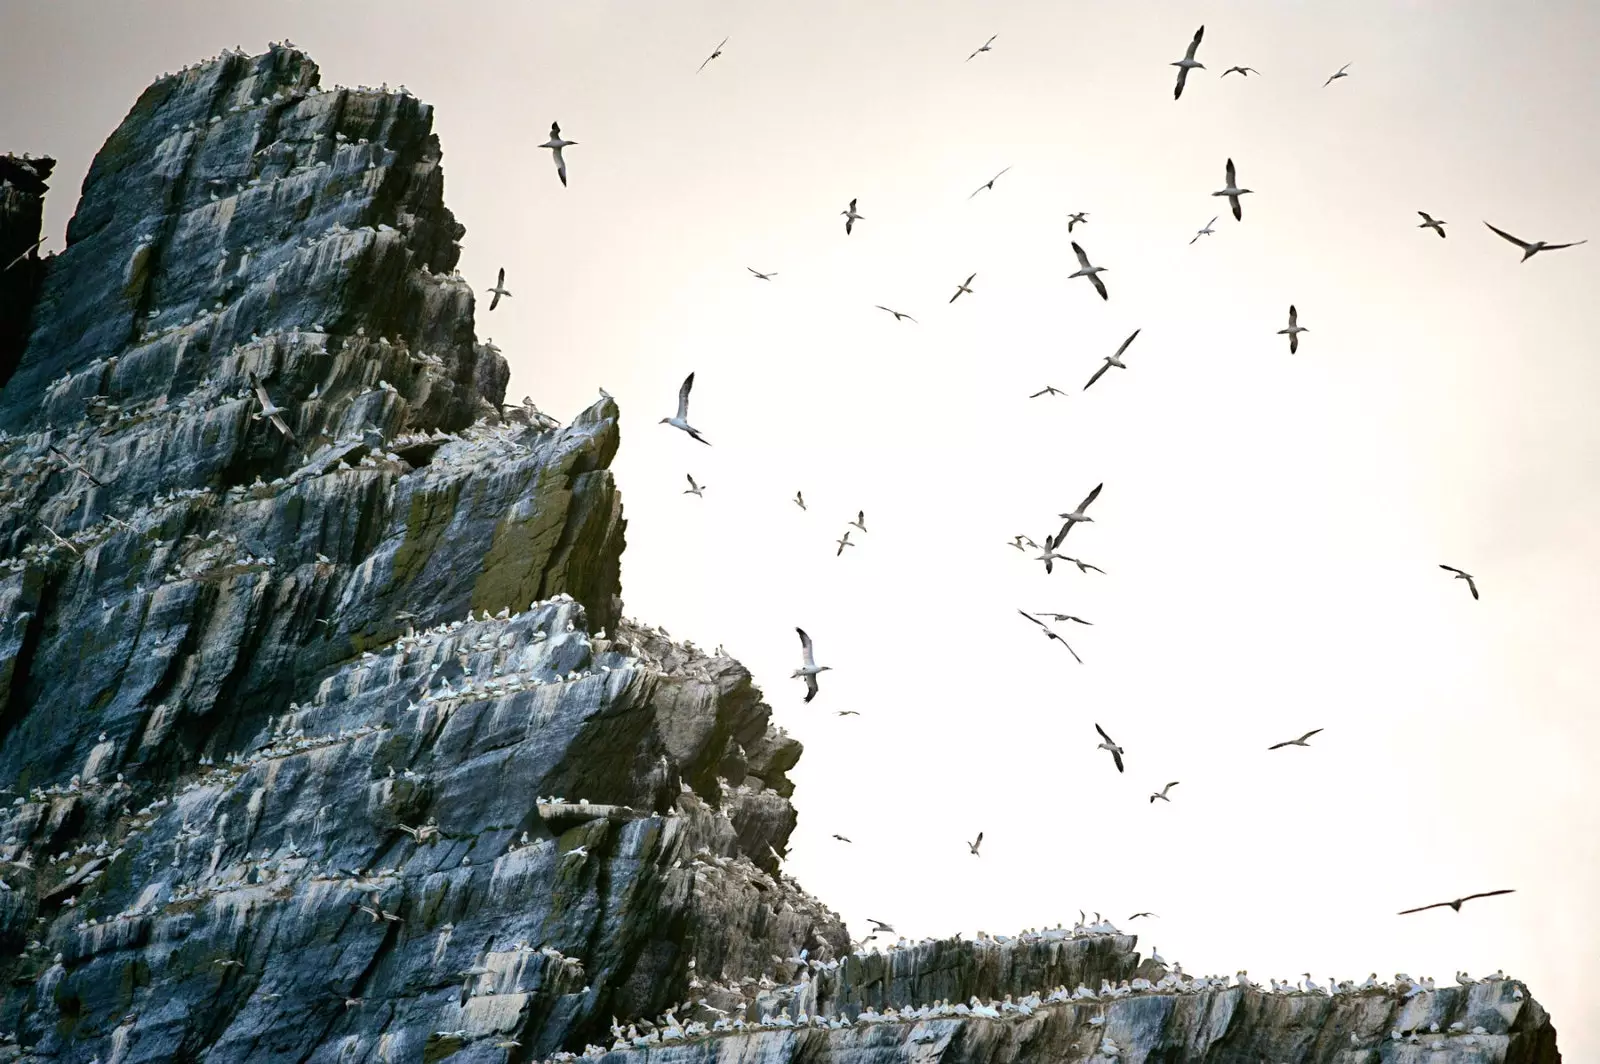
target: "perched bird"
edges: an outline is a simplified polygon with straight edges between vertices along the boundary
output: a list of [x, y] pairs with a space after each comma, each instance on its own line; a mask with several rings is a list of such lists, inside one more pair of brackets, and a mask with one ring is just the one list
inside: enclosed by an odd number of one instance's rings
[[842, 556], [843, 549], [857, 545], [849, 540], [850, 533], [847, 529], [840, 539], [836, 541], [837, 546], [836, 557]]
[[897, 311], [882, 305], [875, 305], [877, 309], [883, 310], [892, 314], [897, 321], [903, 320], [909, 320], [916, 324], [916, 319], [908, 314]]
[[1436, 903], [1402, 911], [1397, 914], [1402, 915], [1448, 906], [1457, 913], [1465, 902], [1473, 899], [1512, 893], [1515, 889], [1502, 889], [1468, 895], [1451, 901]]
[[1012, 167], [1008, 166], [981, 185], [969, 195], [969, 200], [974, 197], [980, 192], [984, 190], [992, 190], [995, 181]]
[[1223, 196], [1227, 197], [1231, 206], [1233, 215], [1237, 221], [1242, 221], [1242, 210], [1239, 197], [1244, 194], [1250, 194], [1253, 190], [1237, 187], [1235, 164], [1230, 157], [1226, 163], [1225, 171], [1226, 185], [1224, 189], [1212, 193], [1213, 196]]
[[1473, 576], [1460, 569], [1447, 565], [1441, 564], [1440, 568], [1451, 572], [1455, 574], [1455, 579], [1462, 579], [1466, 581], [1473, 598], [1476, 600], [1480, 598]]
[[704, 440], [696, 429], [689, 425], [687, 421], [688, 402], [695, 375], [692, 371], [685, 379], [680, 388], [677, 413], [674, 417], [661, 419], [659, 423], [668, 424], [685, 432], [693, 439], [709, 446], [709, 441]]
[[1252, 73], [1259, 74], [1260, 72], [1251, 67], [1241, 66], [1232, 66], [1223, 72], [1223, 77], [1236, 72], [1247, 78]]
[[953, 303], [962, 293], [971, 294], [972, 290], [969, 286], [977, 274], [973, 273], [963, 282], [959, 285], [954, 295], [950, 298], [949, 303]]
[[1034, 398], [1049, 394], [1050, 395], [1067, 395], [1063, 390], [1056, 389], [1052, 386], [1047, 385], [1044, 389], [1031, 394], [1028, 398]]
[[1069, 275], [1069, 279], [1079, 277], [1087, 277], [1104, 300], [1108, 300], [1108, 292], [1098, 274], [1104, 272], [1106, 268], [1091, 265], [1083, 249], [1074, 241], [1071, 246], [1081, 269]]
[[968, 56], [966, 61], [969, 61], [977, 55], [991, 50], [993, 41], [997, 38], [997, 35], [992, 35], [987, 41]]
[[722, 49], [729, 38], [725, 37], [716, 47], [712, 53], [705, 59], [697, 70], [697, 74], [702, 71], [707, 64], [714, 59], [722, 56]]
[[968, 843], [970, 853], [974, 856], [979, 856], [979, 849], [985, 835], [980, 831], [974, 841]]
[[253, 372], [248, 376], [261, 407], [260, 411], [252, 415], [253, 420], [269, 419], [274, 427], [292, 442], [296, 442], [294, 434], [290, 430], [282, 416], [287, 410], [274, 404], [261, 381]]
[[1289, 310], [1289, 320], [1287, 329], [1277, 331], [1279, 335], [1289, 335], [1289, 347], [1291, 355], [1296, 354], [1298, 347], [1298, 334], [1309, 330], [1297, 324], [1297, 308], [1292, 304]]
[[1204, 29], [1203, 24], [1195, 33], [1182, 60], [1169, 64], [1179, 67], [1174, 93], [1174, 100], [1180, 98], [1185, 86], [1190, 69], [1206, 69], [1194, 57], [1203, 37]]
[[1348, 77], [1347, 70], [1350, 63], [1347, 63], [1335, 73], [1328, 78], [1324, 85], [1325, 88], [1333, 81], [1341, 78]]
[[858, 515], [855, 521], [848, 522], [851, 526], [856, 528], [865, 533], [868, 531], [864, 523], [864, 511], [858, 511]]
[[1212, 227], [1217, 219], [1215, 216], [1210, 222], [1206, 223], [1205, 227], [1197, 231], [1197, 232], [1190, 242], [1191, 245], [1197, 241], [1202, 235], [1211, 235], [1215, 232]]
[[[1073, 524], [1079, 522], [1093, 522], [1093, 518], [1085, 516], [1085, 512], [1088, 506], [1094, 502], [1103, 487], [1103, 481], [1095, 487], [1084, 499], [1076, 509], [1069, 513], [1058, 514], [1058, 516], [1066, 520], [1068, 529]], [[1064, 529], [1062, 534], [1064, 537], [1066, 529]]]
[[747, 270], [753, 274], [758, 279], [771, 281], [769, 280], [778, 274], [776, 272], [764, 273], [753, 269], [747, 266]]
[[512, 293], [504, 288], [505, 270], [503, 267], [499, 269], [496, 285], [488, 291], [494, 295], [488, 310], [493, 311], [502, 297], [510, 297]]
[[1500, 229], [1485, 221], [1485, 225], [1504, 239], [1520, 247], [1525, 251], [1522, 260], [1524, 262], [1541, 251], [1567, 248], [1587, 243], [1587, 239], [1569, 243], [1551, 244], [1544, 241], [1526, 242]]
[[1427, 212], [1417, 211], [1423, 222], [1419, 224], [1418, 228], [1429, 228], [1434, 230], [1441, 238], [1445, 238], [1446, 236], [1443, 226], [1448, 223], [1442, 220], [1437, 220], [1431, 217]]
[[1096, 749], [1106, 749], [1111, 753], [1119, 773], [1125, 771], [1122, 757], [1125, 751], [1113, 742], [1100, 726], [1096, 723], [1095, 728], [1103, 740]]
[[567, 173], [563, 153], [564, 147], [576, 145], [577, 142], [563, 139], [558, 122], [552, 122], [549, 140], [539, 147], [552, 150], [554, 160], [559, 178], [565, 188], [567, 185]]
[[692, 475], [686, 475], [690, 488], [685, 490], [683, 493], [688, 494], [692, 494], [703, 498], [703, 494], [704, 486], [697, 484]]
[[1309, 747], [1307, 739], [1325, 729], [1319, 728], [1307, 732], [1299, 738], [1274, 744], [1268, 747], [1269, 751], [1289, 746], [1296, 746]]
[[828, 666], [819, 666], [815, 665], [812, 640], [803, 630], [797, 627], [796, 631], [800, 638], [803, 650], [804, 665], [792, 674], [791, 678], [802, 678], [805, 682], [808, 692], [804, 700], [808, 704], [818, 693], [817, 675], [822, 671], [827, 671], [832, 668]]
[[806, 510], [806, 505], [801, 491], [797, 491], [794, 501], [802, 510]]
[[1085, 391], [1094, 383], [1111, 367], [1126, 368], [1125, 364], [1121, 361], [1121, 357], [1128, 347], [1142, 330], [1136, 329], [1122, 344], [1114, 354], [1105, 358], [1103, 363], [1084, 386]]
[[1149, 800], [1152, 805], [1155, 801], [1159, 799], [1170, 803], [1170, 799], [1167, 795], [1171, 787], [1178, 785], [1178, 781], [1174, 781], [1166, 784], [1160, 792], [1152, 793]]
[[1068, 224], [1068, 231], [1070, 235], [1076, 224], [1087, 224], [1087, 212], [1077, 212], [1075, 213], [1069, 213]]
[[1019, 609], [1018, 612], [1027, 619], [1039, 626], [1050, 640], [1060, 642], [1073, 656], [1082, 665], [1082, 660], [1066, 640], [1044, 622], [1026, 612]]
[[848, 236], [853, 230], [853, 223], [858, 220], [862, 220], [865, 217], [856, 212], [857, 200], [853, 198], [849, 203], [847, 210], [840, 213], [846, 217], [845, 231]]

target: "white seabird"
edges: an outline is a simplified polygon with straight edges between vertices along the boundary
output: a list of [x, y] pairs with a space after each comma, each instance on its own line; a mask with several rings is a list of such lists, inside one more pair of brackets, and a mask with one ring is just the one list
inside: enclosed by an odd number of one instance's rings
[[853, 527], [857, 528], [864, 533], [868, 531], [864, 523], [864, 511], [858, 510], [858, 515], [856, 520], [848, 523]]
[[1197, 232], [1190, 242], [1191, 245], [1197, 241], [1202, 235], [1211, 235], [1215, 232], [1212, 227], [1217, 219], [1215, 216], [1210, 222], [1206, 223], [1205, 227], [1197, 231]]
[[892, 314], [898, 322], [903, 319], [916, 323], [916, 319], [908, 314], [894, 310], [882, 305], [875, 305], [876, 309], [883, 310]]
[[1269, 751], [1289, 746], [1296, 746], [1309, 747], [1307, 739], [1325, 729], [1319, 728], [1307, 732], [1297, 739], [1280, 742], [1268, 747]]
[[796, 629], [802, 643], [804, 664], [792, 674], [791, 678], [804, 678], [808, 692], [804, 700], [808, 704], [818, 693], [817, 675], [822, 671], [827, 671], [832, 667], [815, 665], [812, 640], [803, 629]]
[[1097, 485], [1072, 512], [1057, 515], [1067, 521], [1067, 525], [1062, 534], [1064, 538], [1066, 530], [1074, 523], [1081, 522], [1093, 522], [1093, 518], [1088, 517], [1084, 514], [1088, 506], [1094, 502], [1103, 487], [1103, 482]]
[[512, 293], [504, 288], [505, 270], [503, 267], [499, 269], [497, 281], [495, 286], [489, 289], [493, 296], [489, 310], [494, 310], [502, 297], [510, 297]]
[[973, 292], [970, 286], [976, 275], [974, 272], [963, 282], [959, 285], [955, 293], [948, 302], [952, 303], [963, 293], [970, 294]]
[[1553, 244], [1544, 241], [1526, 242], [1500, 229], [1485, 221], [1485, 225], [1497, 234], [1506, 240], [1521, 247], [1525, 252], [1521, 261], [1524, 262], [1541, 251], [1567, 248], [1587, 243], [1587, 239], [1569, 243]]
[[1325, 88], [1333, 81], [1341, 78], [1348, 77], [1347, 71], [1348, 67], [1352, 63], [1346, 63], [1323, 84]]
[[1472, 596], [1476, 600], [1480, 598], [1479, 593], [1472, 575], [1452, 566], [1441, 564], [1440, 568], [1451, 572], [1455, 574], [1455, 579], [1462, 579], [1466, 581]]
[[776, 276], [778, 272], [763, 273], [747, 266], [747, 270], [753, 274], [758, 279], [770, 281], [771, 278]]
[[1085, 251], [1074, 241], [1071, 245], [1081, 269], [1069, 275], [1069, 279], [1079, 277], [1087, 277], [1104, 300], [1109, 299], [1106, 287], [1098, 276], [1099, 272], [1104, 272], [1106, 268], [1091, 265]]
[[559, 179], [565, 188], [567, 185], [567, 173], [563, 153], [564, 147], [576, 145], [578, 142], [563, 139], [558, 122], [552, 122], [550, 133], [550, 139], [539, 147], [552, 150]]
[[1095, 728], [1103, 740], [1096, 749], [1107, 749], [1112, 755], [1119, 773], [1124, 771], [1122, 757], [1124, 750], [1115, 744], [1096, 722]]
[[840, 539], [836, 541], [837, 546], [836, 557], [842, 556], [843, 549], [857, 545], [849, 540], [850, 533], [847, 529]]
[[1031, 394], [1028, 398], [1034, 398], [1049, 394], [1052, 395], [1067, 395], [1064, 391], [1057, 389], [1052, 386], [1047, 385], [1044, 389]]
[[686, 475], [690, 488], [685, 490], [683, 493], [688, 494], [692, 494], [703, 498], [703, 494], [704, 486], [697, 484], [692, 475]]
[[[1053, 572], [1053, 559], [1071, 560], [1056, 552], [1073, 524], [1069, 520], [1054, 537], [1047, 537], [1041, 553], [1035, 559], [1044, 563], [1047, 575]], [[1030, 545], [1038, 547], [1029, 540]]]
[[1224, 189], [1212, 193], [1213, 196], [1224, 196], [1228, 198], [1236, 221], [1242, 221], [1242, 209], [1238, 196], [1251, 193], [1250, 189], [1239, 188], [1237, 184], [1235, 164], [1230, 157], [1226, 163], [1225, 171], [1226, 185]]
[[969, 195], [969, 200], [975, 197], [978, 193], [984, 190], [992, 190], [994, 182], [1012, 167], [1008, 166], [981, 185]]
[[985, 835], [980, 831], [977, 835], [975, 840], [968, 844], [970, 853], [974, 856], [979, 856], [979, 849]]
[[273, 403], [260, 379], [252, 372], [249, 378], [261, 407], [260, 411], [252, 415], [253, 420], [269, 419], [275, 428], [292, 442], [296, 442], [295, 437], [287, 425], [282, 416], [287, 410]]
[[1418, 228], [1429, 228], [1434, 230], [1441, 238], [1445, 238], [1446, 236], [1443, 226], [1448, 223], [1442, 220], [1437, 220], [1431, 217], [1427, 212], [1421, 211], [1416, 211], [1423, 220], [1423, 222], [1419, 224]]
[[729, 38], [725, 37], [716, 47], [710, 55], [705, 59], [697, 70], [697, 74], [702, 71], [707, 64], [714, 59], [722, 56], [722, 49]]
[[1195, 55], [1204, 33], [1203, 24], [1195, 33], [1182, 60], [1169, 64], [1179, 67], [1174, 93], [1174, 100], [1180, 98], [1185, 86], [1188, 74], [1191, 69], [1204, 69], [1204, 65], [1195, 60]]
[[1068, 224], [1068, 232], [1071, 233], [1076, 224], [1087, 224], [1087, 212], [1077, 212], [1073, 213], [1069, 213]]
[[1159, 799], [1170, 803], [1170, 799], [1167, 795], [1171, 787], [1178, 785], [1178, 781], [1173, 781], [1166, 784], [1160, 792], [1152, 793], [1149, 799], [1152, 804]]
[[801, 491], [797, 491], [794, 501], [802, 510], [806, 510], [806, 505], [803, 498], [803, 494]]
[[990, 51], [992, 47], [992, 43], [998, 36], [997, 34], [991, 36], [987, 41], [968, 56], [966, 61], [969, 61], [978, 54]]
[[1121, 360], [1122, 355], [1137, 336], [1141, 330], [1137, 328], [1123, 343], [1112, 356], [1105, 357], [1103, 366], [1099, 367], [1084, 387], [1084, 391], [1094, 383], [1110, 368], [1114, 366], [1118, 368], [1127, 368]]
[[846, 211], [840, 213], [846, 217], [845, 230], [847, 237], [852, 231], [854, 222], [858, 220], [863, 220], [865, 217], [856, 212], [857, 199], [853, 198], [849, 203]]
[[688, 424], [687, 419], [688, 401], [695, 375], [692, 371], [685, 379], [680, 388], [677, 413], [674, 417], [661, 419], [660, 423], [668, 424], [685, 432], [692, 438], [704, 444], [709, 445], [709, 441], [704, 440], [697, 429]]
[[1018, 609], [1019, 614], [1042, 628], [1048, 639], [1061, 643], [1072, 654], [1079, 664], [1082, 664], [1082, 660], [1066, 640], [1042, 621], [1025, 611]]
[[1260, 72], [1254, 68], [1246, 66], [1232, 66], [1223, 72], [1221, 76], [1224, 77], [1231, 73], [1239, 73], [1247, 79], [1250, 73], [1254, 73], [1259, 75]]
[[1277, 335], [1289, 335], [1289, 347], [1291, 355], [1296, 354], [1298, 347], [1298, 334], [1310, 330], [1297, 324], [1297, 308], [1292, 304], [1289, 310], [1289, 316], [1288, 327], [1283, 330], [1279, 330]]

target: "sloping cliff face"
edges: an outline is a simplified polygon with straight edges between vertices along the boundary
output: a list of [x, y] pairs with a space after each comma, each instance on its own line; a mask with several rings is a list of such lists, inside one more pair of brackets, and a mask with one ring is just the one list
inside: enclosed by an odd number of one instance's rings
[[[1560, 1059], [1546, 1014], [1513, 980], [1415, 992], [1272, 993], [1182, 977], [1135, 953], [1135, 940], [1105, 927], [854, 952], [842, 923], [778, 867], [795, 819], [787, 776], [801, 748], [776, 728], [744, 668], [622, 618], [618, 575], [624, 524], [608, 465], [618, 443], [617, 407], [603, 399], [563, 428], [529, 409], [501, 410], [508, 369], [498, 352], [474, 340], [472, 293], [454, 272], [462, 230], [445, 207], [430, 108], [404, 93], [320, 89], [316, 65], [294, 49], [224, 56], [155, 83], [95, 159], [64, 251], [41, 266], [25, 301], [32, 331], [0, 399], [0, 787], [0, 1061], [523, 1061], [572, 1055], [807, 1061], [1272, 1061], [1550, 1064]], [[259, 416], [250, 376], [259, 377], [294, 439]]]

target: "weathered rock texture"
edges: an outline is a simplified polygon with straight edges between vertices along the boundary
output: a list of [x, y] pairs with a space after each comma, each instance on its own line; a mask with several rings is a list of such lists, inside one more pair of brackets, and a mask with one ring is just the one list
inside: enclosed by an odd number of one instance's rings
[[40, 240], [43, 214], [43, 199], [55, 160], [0, 155], [0, 387], [4, 386], [20, 359], [27, 337], [33, 307], [45, 266], [36, 252]]
[[[1553, 1029], [1543, 1011], [1510, 980], [1418, 993], [1269, 994], [1177, 979], [1109, 929], [855, 952], [839, 919], [778, 870], [795, 817], [787, 775], [801, 748], [776, 728], [744, 668], [623, 619], [618, 591], [624, 521], [608, 465], [618, 443], [617, 408], [605, 399], [561, 427], [533, 409], [502, 410], [507, 363], [473, 335], [473, 294], [454, 272], [461, 229], [445, 206], [429, 107], [405, 93], [320, 89], [314, 63], [281, 46], [259, 56], [226, 55], [155, 83], [96, 157], [64, 250], [38, 269], [37, 296], [17, 297], [32, 330], [0, 402], [0, 786], [0, 1032], [0, 1061], [521, 1061], [577, 1052], [698, 1060], [1003, 1062], [1089, 1059], [1109, 1036], [1127, 1061], [1557, 1062]], [[5, 247], [37, 230], [38, 190], [5, 199]], [[1066, 1002], [1051, 987], [1131, 983], [1128, 995]], [[258, 415], [251, 374], [285, 412], [291, 440]], [[1012, 1004], [973, 1012], [965, 1001], [1010, 997]]]

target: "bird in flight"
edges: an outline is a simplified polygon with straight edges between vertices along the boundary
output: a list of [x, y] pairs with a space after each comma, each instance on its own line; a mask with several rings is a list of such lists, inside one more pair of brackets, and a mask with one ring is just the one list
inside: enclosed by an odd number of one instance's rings
[[875, 919], [868, 918], [868, 922], [874, 925], [874, 932], [879, 933], [890, 934], [895, 933], [894, 929], [891, 925]]
[[1155, 801], [1159, 799], [1170, 803], [1170, 799], [1167, 795], [1171, 787], [1178, 785], [1178, 781], [1174, 781], [1166, 784], [1160, 792], [1152, 793], [1149, 800], [1152, 805]]
[[[1047, 575], [1053, 573], [1053, 559], [1069, 560], [1064, 555], [1060, 555], [1057, 550], [1072, 526], [1072, 522], [1066, 522], [1055, 537], [1047, 537], [1042, 551], [1035, 560], [1043, 561]], [[1029, 540], [1029, 544], [1037, 549], [1038, 545]]]
[[857, 520], [847, 523], [865, 533], [867, 529], [864, 523], [864, 511], [858, 511]]
[[1433, 229], [1442, 239], [1446, 236], [1443, 226], [1448, 223], [1442, 220], [1437, 220], [1433, 218], [1426, 212], [1418, 211], [1419, 216], [1424, 220], [1418, 227]]
[[97, 487], [104, 487], [103, 482], [99, 481], [83, 464], [56, 448], [53, 444], [48, 444], [48, 450], [57, 457], [66, 468], [80, 474]]
[[803, 494], [801, 491], [797, 491], [794, 501], [802, 510], [806, 510], [806, 505], [803, 498]]
[[1260, 72], [1254, 68], [1245, 66], [1232, 66], [1223, 72], [1222, 77], [1236, 72], [1247, 78], [1252, 73], [1259, 74]]
[[1346, 72], [1350, 63], [1346, 63], [1324, 83], [1324, 87], [1327, 87], [1332, 81], [1349, 76]]
[[[1067, 529], [1075, 522], [1092, 522], [1093, 518], [1085, 516], [1085, 512], [1088, 506], [1094, 502], [1103, 487], [1103, 483], [1097, 484], [1074, 511], [1057, 515], [1067, 521]], [[1065, 536], [1065, 530], [1061, 535]]]
[[1268, 751], [1290, 746], [1296, 746], [1309, 747], [1307, 739], [1325, 729], [1319, 728], [1307, 732], [1299, 738], [1274, 744], [1268, 747]]
[[1087, 224], [1087, 212], [1077, 212], [1073, 213], [1069, 213], [1068, 228], [1069, 235], [1072, 231], [1076, 224]]
[[815, 665], [812, 640], [803, 629], [796, 628], [802, 644], [804, 664], [792, 674], [791, 678], [803, 678], [808, 692], [804, 700], [808, 704], [818, 693], [817, 675], [822, 671], [827, 671], [832, 667]]
[[1190, 242], [1191, 245], [1197, 241], [1202, 235], [1211, 235], [1215, 232], [1212, 227], [1217, 219], [1215, 216], [1210, 222], [1206, 223], [1205, 227], [1197, 231], [1197, 232]]
[[502, 297], [509, 297], [513, 294], [504, 288], [505, 272], [503, 267], [499, 269], [496, 285], [488, 290], [493, 296], [489, 310], [494, 310]]
[[992, 35], [987, 41], [968, 56], [966, 61], [969, 61], [977, 55], [983, 53], [990, 51], [992, 46], [993, 41], [997, 38], [997, 35]]
[[1013, 537], [1013, 542], [1010, 544], [1020, 551], [1025, 551], [1024, 544], [1037, 550], [1039, 546], [1029, 538], [1023, 535], [1017, 535]]
[[1128, 918], [1130, 921], [1133, 919], [1148, 917], [1153, 918], [1158, 918], [1157, 915], [1152, 912], [1140, 912], [1134, 914]]
[[770, 281], [769, 280], [777, 275], [776, 271], [769, 273], [763, 273], [747, 266], [747, 270], [753, 274], [758, 279]]
[[908, 314], [894, 310], [882, 305], [875, 305], [876, 309], [883, 310], [892, 314], [897, 321], [903, 320], [909, 320], [916, 324], [916, 319]]
[[1100, 726], [1096, 723], [1095, 728], [1103, 740], [1096, 749], [1106, 749], [1111, 753], [1119, 773], [1124, 771], [1124, 766], [1122, 758], [1125, 751], [1113, 742]]
[[1224, 196], [1228, 198], [1236, 221], [1242, 221], [1242, 210], [1239, 197], [1244, 194], [1250, 194], [1252, 190], [1237, 187], [1235, 164], [1231, 158], [1227, 160], [1225, 170], [1226, 188], [1212, 193], [1213, 196]]
[[1526, 242], [1500, 229], [1485, 221], [1485, 225], [1504, 239], [1520, 247], [1525, 251], [1521, 261], [1526, 261], [1541, 251], [1567, 248], [1587, 243], [1587, 239], [1569, 243], [1553, 244], [1544, 241]]
[[1108, 300], [1108, 293], [1104, 284], [1098, 276], [1099, 272], [1104, 272], [1106, 268], [1091, 265], [1085, 252], [1077, 242], [1070, 244], [1080, 266], [1079, 270], [1069, 275], [1069, 279], [1079, 277], [1087, 277], [1104, 300]]
[[1512, 893], [1515, 889], [1502, 889], [1468, 895], [1454, 900], [1432, 904], [1411, 909], [1400, 911], [1397, 915], [1403, 915], [1447, 906], [1458, 913], [1465, 902], [1473, 899]]
[[850, 534], [849, 530], [846, 530], [840, 539], [836, 541], [838, 548], [836, 551], [836, 557], [842, 556], [843, 550], [847, 547], [852, 547], [858, 544], [851, 542], [849, 538]]
[[977, 274], [973, 273], [963, 282], [959, 285], [957, 290], [948, 302], [953, 303], [962, 293], [971, 294], [972, 290], [969, 286]]
[[974, 856], [979, 856], [979, 850], [984, 836], [981, 830], [974, 841], [968, 843], [970, 853]]
[[712, 60], [721, 56], [723, 47], [729, 38], [725, 37], [716, 47], [712, 53], [705, 59], [697, 70], [697, 75]]
[[1092, 570], [1103, 575], [1105, 571], [1094, 565], [1084, 562], [1080, 559], [1063, 556], [1059, 556], [1062, 560], [1070, 562], [1077, 566], [1080, 572], [1085, 572]]
[[274, 427], [292, 442], [296, 442], [295, 438], [282, 416], [287, 410], [273, 403], [260, 379], [253, 372], [248, 376], [261, 408], [259, 412], [251, 416], [253, 420], [269, 419]]
[[1054, 612], [1043, 611], [1039, 611], [1039, 616], [1050, 618], [1058, 622], [1074, 622], [1092, 626], [1092, 622], [1089, 622], [1077, 616]]
[[1042, 628], [1048, 639], [1060, 642], [1073, 656], [1082, 665], [1082, 660], [1065, 640], [1044, 622], [1026, 612], [1019, 609], [1018, 613]]
[[994, 182], [1012, 167], [1008, 166], [994, 176], [969, 195], [969, 200], [974, 197], [980, 192], [984, 190], [992, 190]]
[[539, 147], [552, 150], [554, 160], [559, 178], [565, 188], [568, 184], [566, 167], [563, 154], [563, 149], [568, 146], [576, 146], [577, 142], [563, 139], [558, 122], [552, 122], [549, 140]]
[[1447, 565], [1441, 564], [1440, 568], [1451, 572], [1455, 574], [1455, 579], [1465, 579], [1473, 598], [1476, 600], [1480, 598], [1473, 576], [1460, 569]]
[[660, 423], [668, 424], [685, 432], [698, 442], [709, 445], [709, 441], [704, 440], [699, 431], [687, 423], [688, 402], [695, 375], [692, 371], [685, 379], [680, 388], [677, 414], [673, 417], [661, 419]]
[[703, 498], [703, 494], [704, 486], [697, 484], [692, 475], [686, 475], [690, 488], [685, 490], [683, 493], [688, 494], [692, 494]]
[[857, 200], [853, 198], [849, 203], [847, 210], [840, 213], [846, 217], [845, 229], [847, 236], [852, 232], [854, 221], [861, 220], [865, 217], [856, 212]]
[[1103, 363], [1084, 386], [1085, 391], [1103, 375], [1111, 367], [1127, 368], [1120, 358], [1142, 329], [1136, 329], [1122, 344], [1114, 354], [1105, 358]]
[[833, 834], [832, 837], [837, 840], [847, 843], [851, 843], [853, 841], [848, 838], [839, 834]]
[[1298, 347], [1298, 337], [1299, 333], [1310, 330], [1297, 324], [1297, 308], [1292, 304], [1289, 310], [1289, 318], [1288, 327], [1283, 330], [1279, 330], [1277, 334], [1289, 336], [1289, 347], [1291, 355], [1296, 354]]
[[836, 711], [836, 715], [841, 716], [847, 716], [860, 715], [859, 711], [842, 710]]
[[1047, 385], [1044, 389], [1030, 395], [1029, 398], [1036, 398], [1047, 394], [1054, 395], [1064, 395], [1068, 394], [1063, 391]]
[[1183, 59], [1169, 64], [1179, 67], [1174, 93], [1174, 100], [1180, 98], [1185, 86], [1190, 69], [1204, 69], [1204, 65], [1195, 60], [1195, 55], [1204, 33], [1203, 24], [1196, 32], [1189, 44]]
[[6, 272], [21, 262], [42, 245], [48, 238], [48, 236], [41, 238], [8, 263], [4, 270], [0, 270], [0, 272]]

